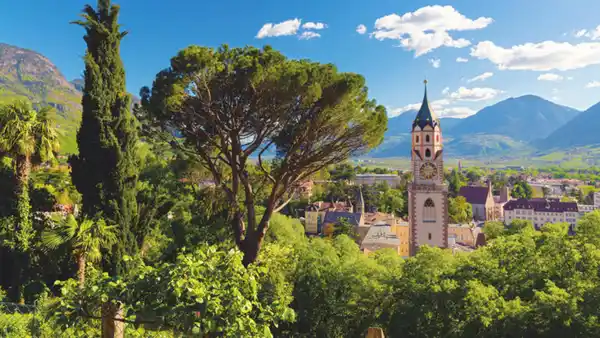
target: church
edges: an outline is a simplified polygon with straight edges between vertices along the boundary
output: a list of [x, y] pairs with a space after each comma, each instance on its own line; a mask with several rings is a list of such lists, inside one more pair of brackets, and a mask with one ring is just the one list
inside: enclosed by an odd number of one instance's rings
[[443, 158], [443, 142], [441, 126], [438, 118], [430, 107], [427, 96], [427, 81], [425, 81], [425, 91], [422, 104], [412, 124], [412, 131], [411, 164], [413, 175], [413, 182], [408, 186], [409, 200], [410, 256], [415, 255], [419, 246], [426, 245], [448, 248], [448, 188], [444, 181]]

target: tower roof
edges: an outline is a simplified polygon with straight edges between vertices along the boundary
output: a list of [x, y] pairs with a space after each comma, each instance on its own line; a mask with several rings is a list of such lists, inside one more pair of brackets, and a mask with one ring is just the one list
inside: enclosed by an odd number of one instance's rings
[[429, 124], [433, 129], [437, 125], [439, 125], [439, 120], [431, 108], [428, 101], [427, 94], [427, 80], [424, 81], [425, 87], [425, 91], [423, 101], [418, 113], [413, 123], [413, 128], [416, 126], [423, 128]]

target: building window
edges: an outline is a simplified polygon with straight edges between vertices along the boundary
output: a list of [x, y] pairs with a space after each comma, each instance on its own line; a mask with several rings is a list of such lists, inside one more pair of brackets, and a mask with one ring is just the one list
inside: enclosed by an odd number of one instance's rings
[[432, 235], [430, 232], [428, 235], [428, 239], [431, 240], [432, 239]]
[[416, 139], [416, 143], [419, 143], [419, 137], [417, 134]]
[[439, 142], [439, 135], [436, 135], [436, 141]]
[[429, 143], [430, 141], [430, 136], [428, 135], [426, 135], [426, 143]]
[[430, 149], [426, 149], [425, 155], [427, 159], [428, 158], [431, 157], [431, 153]]
[[424, 204], [423, 211], [423, 221], [432, 223], [436, 222], [436, 218], [435, 205], [432, 199], [428, 198], [425, 202]]

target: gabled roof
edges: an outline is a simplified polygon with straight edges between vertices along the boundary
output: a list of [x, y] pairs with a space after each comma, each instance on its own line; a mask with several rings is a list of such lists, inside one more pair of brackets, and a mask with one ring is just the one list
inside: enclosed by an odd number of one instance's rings
[[459, 195], [465, 197], [466, 201], [471, 204], [482, 204], [480, 205], [486, 204], [489, 193], [489, 187], [485, 186], [464, 186], [460, 188]]
[[324, 224], [329, 223], [336, 223], [341, 219], [345, 218], [351, 225], [358, 226], [362, 217], [362, 213], [357, 213], [332, 211], [328, 211], [325, 215], [324, 221], [323, 222]]
[[428, 101], [427, 94], [427, 88], [426, 86], [427, 82], [425, 79], [425, 91], [423, 101], [420, 109], [413, 123], [413, 128], [418, 125], [422, 129], [428, 125], [434, 128], [440, 123], [438, 118], [431, 108]]

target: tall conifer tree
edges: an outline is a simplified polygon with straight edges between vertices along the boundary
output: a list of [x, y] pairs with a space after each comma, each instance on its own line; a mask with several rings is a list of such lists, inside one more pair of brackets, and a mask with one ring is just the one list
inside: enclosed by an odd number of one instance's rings
[[104, 267], [112, 274], [117, 274], [122, 266], [122, 256], [126, 254], [134, 254], [138, 248], [131, 228], [137, 212], [136, 195], [136, 186], [138, 175], [135, 150], [138, 139], [136, 123], [130, 110], [130, 97], [126, 90], [124, 66], [120, 57], [120, 42], [127, 33], [121, 31], [118, 23], [119, 7], [108, 0], [98, 0], [97, 10], [87, 4], [81, 15], [83, 20], [73, 22], [85, 28], [86, 32], [84, 39], [87, 45], [85, 59], [83, 106], [82, 123], [77, 135], [79, 154], [70, 159], [73, 181], [82, 196], [83, 202], [82, 210], [85, 216], [92, 217], [99, 215], [119, 227], [119, 239]]

